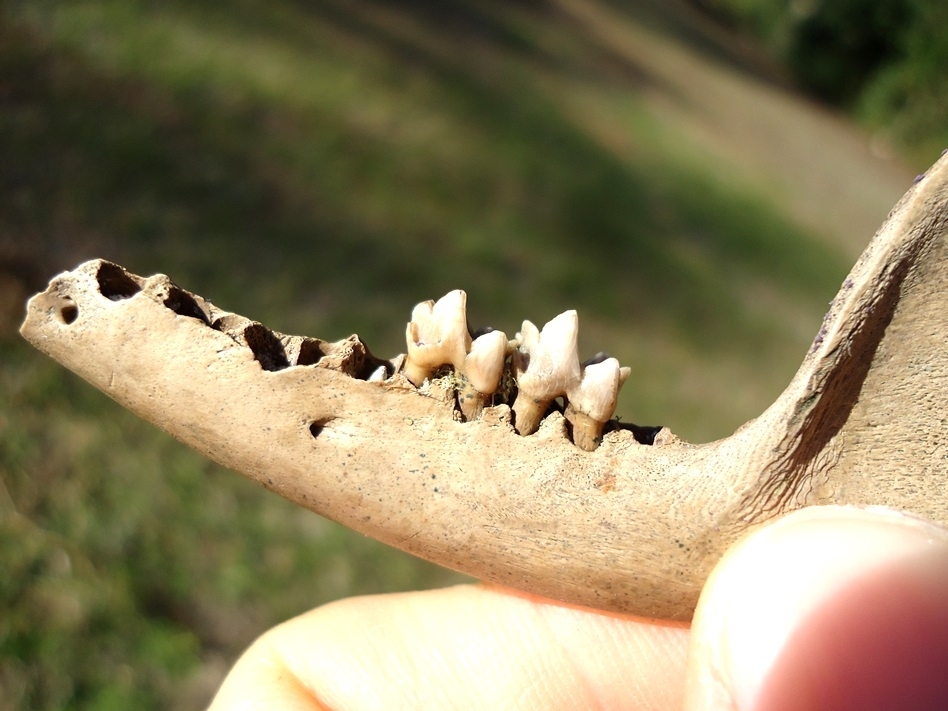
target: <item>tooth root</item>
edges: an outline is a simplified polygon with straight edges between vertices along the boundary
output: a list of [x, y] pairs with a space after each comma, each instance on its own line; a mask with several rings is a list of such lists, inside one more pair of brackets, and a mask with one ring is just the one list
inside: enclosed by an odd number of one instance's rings
[[474, 420], [479, 419], [490, 395], [482, 392], [475, 388], [469, 379], [463, 375], [458, 378], [457, 396], [458, 404], [465, 422], [470, 422]]
[[574, 444], [585, 451], [594, 451], [601, 444], [603, 429], [605, 423], [594, 420], [591, 416], [572, 407], [568, 404], [564, 415], [570, 423], [572, 428], [572, 439]]
[[553, 400], [541, 402], [524, 395], [522, 390], [517, 396], [512, 407], [514, 415], [514, 427], [516, 432], [523, 436], [534, 434], [538, 430], [541, 421]]

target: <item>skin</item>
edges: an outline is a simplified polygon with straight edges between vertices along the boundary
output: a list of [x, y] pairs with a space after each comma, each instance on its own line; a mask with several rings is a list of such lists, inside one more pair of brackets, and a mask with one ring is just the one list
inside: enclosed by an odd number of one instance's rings
[[661, 709], [766, 711], [948, 709], [948, 606], [948, 529], [889, 510], [822, 507], [797, 512], [742, 539], [718, 563], [703, 592], [693, 626], [662, 623], [562, 605], [497, 588], [479, 586], [344, 600], [309, 612], [266, 633], [237, 662], [211, 706], [211, 711], [235, 711], [254, 708], [311, 709], [493, 708], [514, 709]]

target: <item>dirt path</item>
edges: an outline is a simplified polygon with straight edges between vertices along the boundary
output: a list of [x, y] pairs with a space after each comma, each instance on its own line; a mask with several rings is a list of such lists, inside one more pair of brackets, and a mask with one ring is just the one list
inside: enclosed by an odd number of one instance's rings
[[640, 0], [629, 2], [558, 0], [558, 5], [614, 53], [625, 58], [648, 78], [647, 100], [661, 120], [677, 127], [696, 150], [709, 152], [721, 165], [722, 170], [777, 197], [787, 214], [802, 225], [822, 235], [855, 258], [896, 200], [904, 193], [914, 175], [847, 118], [792, 91], [747, 48], [683, 0]]

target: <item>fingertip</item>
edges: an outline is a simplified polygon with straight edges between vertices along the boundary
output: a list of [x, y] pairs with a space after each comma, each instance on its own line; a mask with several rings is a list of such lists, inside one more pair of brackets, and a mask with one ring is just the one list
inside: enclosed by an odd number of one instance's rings
[[[264, 704], [261, 699], [278, 699], [289, 708], [311, 708], [289, 705], [309, 696], [314, 708], [460, 708], [553, 709], [614, 708], [659, 709], [680, 708], [688, 632], [683, 627], [625, 618], [480, 586], [460, 586], [439, 590], [347, 599], [313, 610], [270, 631], [250, 649], [225, 682], [214, 709], [285, 708], [277, 704]], [[255, 704], [239, 705], [252, 698]]]
[[930, 523], [893, 511], [844, 507], [815, 507], [796, 512], [760, 530], [735, 546], [715, 569], [702, 596], [694, 621], [686, 696], [688, 709], [738, 709], [742, 711], [794, 711], [805, 709], [948, 709], [948, 532]]

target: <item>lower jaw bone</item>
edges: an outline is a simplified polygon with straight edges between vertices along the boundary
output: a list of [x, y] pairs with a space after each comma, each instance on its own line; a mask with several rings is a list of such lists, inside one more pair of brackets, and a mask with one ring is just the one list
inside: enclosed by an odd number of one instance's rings
[[490, 406], [458, 422], [453, 397], [427, 397], [397, 372], [404, 359], [379, 360], [355, 337], [336, 343], [283, 335], [218, 308], [161, 277], [141, 278], [100, 259], [55, 277], [46, 291], [31, 299], [21, 332], [33, 344], [125, 406], [197, 450], [307, 508], [396, 547], [476, 577], [572, 603], [660, 618], [689, 619], [707, 574], [728, 545], [747, 530], [795, 508], [828, 503], [892, 506], [948, 524], [948, 410], [944, 401], [948, 386], [948, 158], [942, 158], [895, 208], [845, 282], [797, 375], [772, 406], [729, 438], [710, 444], [691, 446], [663, 429], [650, 445], [638, 442], [634, 426], [615, 425], [589, 453], [577, 414], [567, 411], [579, 448], [569, 441], [557, 412], [532, 437], [515, 434], [508, 405]]

